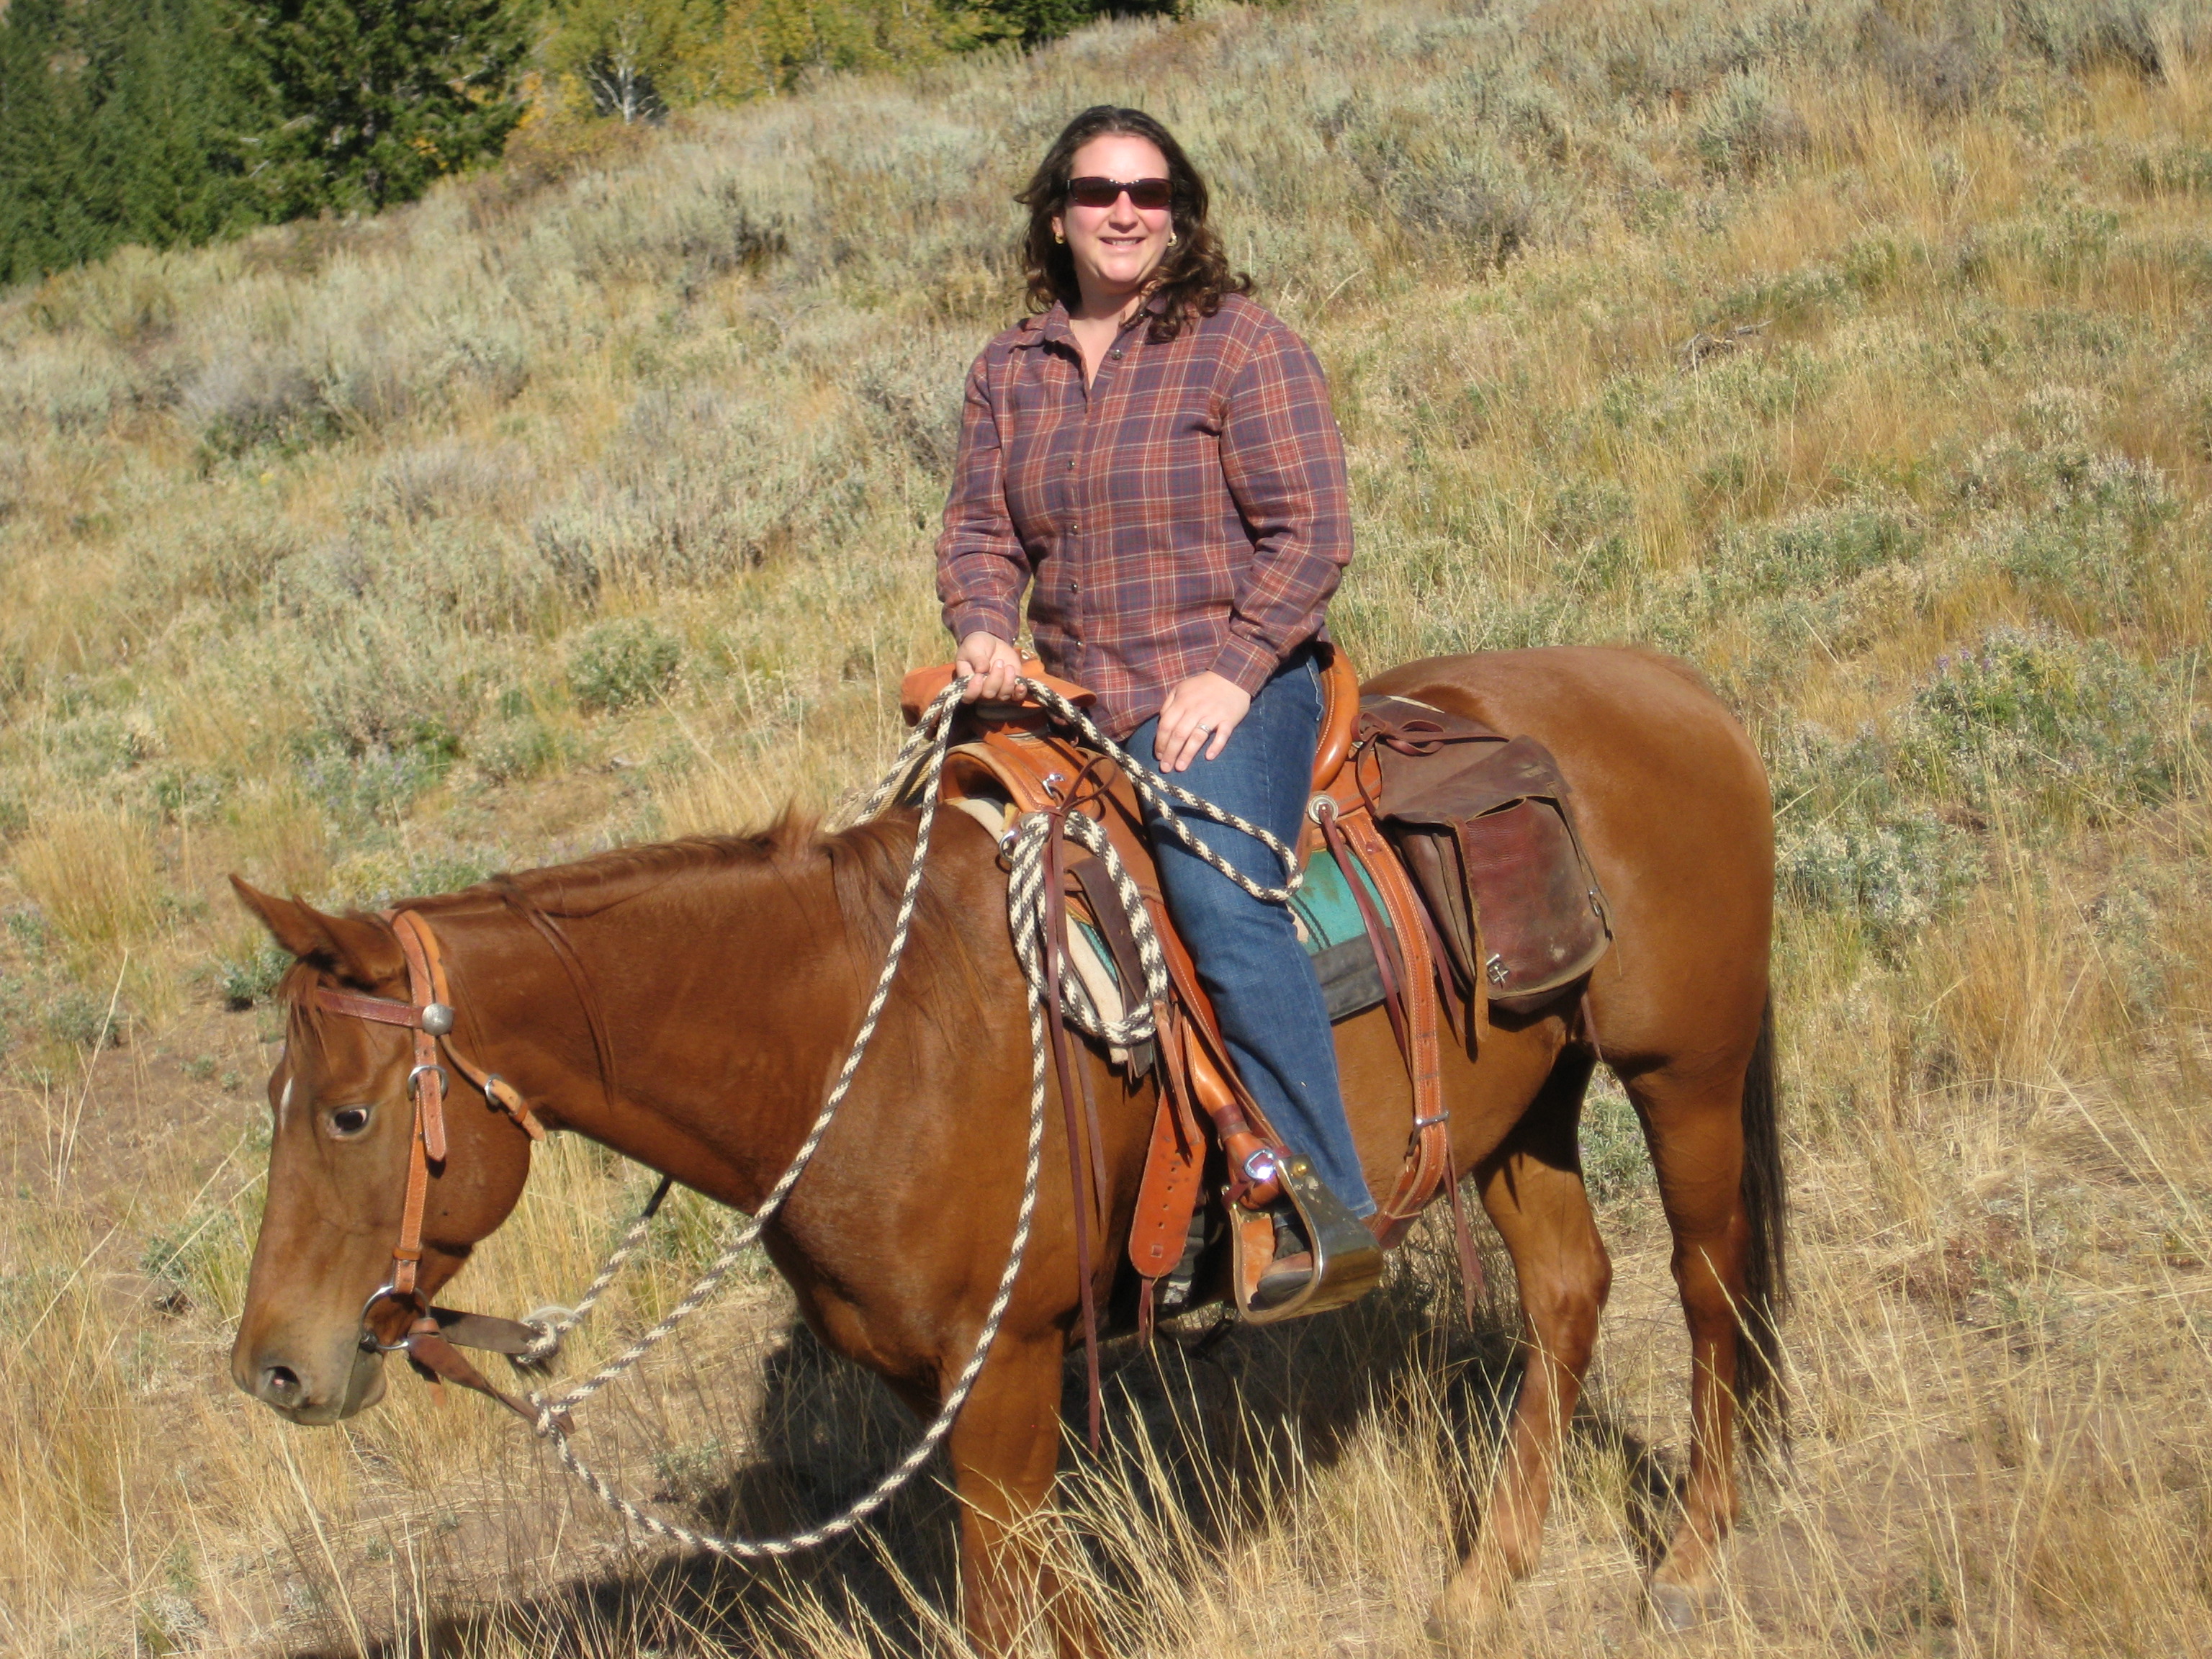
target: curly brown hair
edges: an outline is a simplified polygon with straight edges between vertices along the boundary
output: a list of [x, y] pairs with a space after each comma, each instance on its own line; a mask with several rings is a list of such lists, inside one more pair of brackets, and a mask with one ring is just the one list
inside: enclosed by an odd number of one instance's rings
[[1039, 312], [1059, 301], [1073, 307], [1081, 295], [1071, 251], [1054, 238], [1052, 219], [1066, 209], [1073, 157], [1085, 143], [1101, 136], [1137, 137], [1153, 143], [1167, 162], [1172, 195], [1172, 226], [1176, 239], [1156, 273], [1153, 295], [1166, 296], [1150, 325], [1149, 337], [1156, 342], [1174, 338], [1191, 318], [1215, 315], [1224, 294], [1250, 292], [1250, 276], [1234, 270], [1208, 222], [1209, 195], [1204, 180], [1173, 136], [1155, 118], [1136, 109], [1100, 104], [1079, 112], [1063, 128], [1016, 199], [1030, 210], [1029, 224], [1018, 246], [1030, 301]]

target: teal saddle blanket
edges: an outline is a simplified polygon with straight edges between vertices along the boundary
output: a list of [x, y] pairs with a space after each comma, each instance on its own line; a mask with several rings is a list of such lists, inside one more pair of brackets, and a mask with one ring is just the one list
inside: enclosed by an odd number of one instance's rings
[[[1289, 904], [1297, 933], [1317, 975], [1333, 1024], [1377, 1006], [1384, 999], [1380, 973], [1360, 908], [1334, 857], [1324, 848], [1315, 851], [1305, 862], [1304, 881]], [[1103, 937], [1087, 922], [1077, 922], [1077, 928], [1107, 973], [1118, 982], [1118, 975]], [[1371, 878], [1363, 867], [1358, 876], [1378, 918], [1388, 914]]]

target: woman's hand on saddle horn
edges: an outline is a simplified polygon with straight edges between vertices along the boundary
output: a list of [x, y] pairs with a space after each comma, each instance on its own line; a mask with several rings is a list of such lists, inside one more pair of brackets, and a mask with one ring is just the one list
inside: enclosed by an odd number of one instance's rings
[[1186, 770], [1203, 749], [1206, 759], [1216, 759], [1251, 706], [1251, 696], [1226, 678], [1207, 670], [1182, 680], [1172, 688], [1160, 714], [1155, 738], [1155, 751], [1164, 773]]
[[966, 670], [968, 677], [961, 701], [973, 702], [981, 699], [1002, 701], [1012, 697], [1020, 667], [1020, 657], [1013, 644], [979, 630], [963, 638], [956, 652], [956, 670]]

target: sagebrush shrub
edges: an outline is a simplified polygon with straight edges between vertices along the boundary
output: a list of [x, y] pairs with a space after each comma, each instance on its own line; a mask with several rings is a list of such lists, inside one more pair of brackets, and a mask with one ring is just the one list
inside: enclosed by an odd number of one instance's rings
[[1778, 825], [1777, 839], [1777, 887], [1801, 904], [1855, 915], [1876, 948], [1894, 951], [1946, 914], [1981, 874], [1981, 859], [1967, 836], [1924, 810], [1894, 815], [1847, 811], [1827, 820]]
[[444, 439], [395, 453], [380, 464], [364, 494], [363, 505], [371, 512], [408, 525], [441, 517], [495, 510], [532, 487], [536, 473], [526, 453], [513, 445], [486, 447]]
[[1897, 723], [1895, 774], [1915, 787], [1985, 805], [2008, 796], [2048, 807], [2053, 796], [2074, 797], [2095, 815], [2167, 797], [2174, 783], [2190, 714], [2165, 666], [2147, 667], [2100, 640], [2086, 641], [2051, 630], [2002, 626], [1989, 631], [1973, 650], [1939, 661], [1934, 678], [1917, 690]]
[[524, 781], [561, 769], [574, 758], [574, 747], [564, 734], [532, 713], [526, 713], [479, 726], [467, 745], [467, 757], [480, 774], [491, 781], [503, 783]]
[[1717, 605], [1735, 604], [1747, 598], [1821, 595], [1875, 568], [1917, 557], [1924, 544], [1925, 534], [1899, 512], [1853, 504], [1841, 508], [1814, 512], [1769, 528], [1742, 532], [1724, 541], [1705, 568], [1707, 588]]
[[1956, 12], [1929, 27], [1909, 30], [1881, 8], [1869, 7], [1861, 25], [1861, 46], [1887, 80], [1927, 113], [1939, 118], [1960, 115], [1984, 100], [1996, 88], [2001, 71], [1998, 32]]
[[1970, 834], [1941, 818], [1933, 802], [1917, 798], [1893, 775], [1894, 751], [1881, 732], [1869, 729], [1843, 741], [1817, 725], [1791, 720], [1768, 732], [1764, 745], [1777, 806], [1776, 850], [1778, 890], [1802, 906], [1855, 916], [1865, 937], [1879, 951], [1894, 955], [1930, 923], [1946, 916], [1983, 873], [1982, 852]]
[[415, 735], [420, 739], [393, 745], [374, 740], [357, 748], [333, 745], [316, 749], [295, 761], [295, 769], [301, 787], [333, 824], [355, 836], [371, 826], [389, 824], [418, 798], [446, 778], [459, 748], [458, 741], [439, 729], [421, 729]]
[[2009, 0], [2009, 21], [2019, 39], [2060, 69], [2076, 71], [2100, 62], [2118, 62], [2148, 77], [2160, 74], [2166, 52], [2194, 45], [2201, 51], [2209, 30], [2202, 17], [2188, 21], [2189, 8], [2171, 7], [2151, 0]]
[[214, 456], [234, 459], [264, 445], [291, 449], [328, 441], [341, 430], [341, 420], [307, 370], [296, 362], [273, 360], [262, 353], [246, 349], [210, 360], [183, 395], [183, 407], [204, 447]]
[[304, 736], [303, 752], [312, 757], [331, 748], [351, 757], [426, 751], [450, 755], [477, 719], [478, 706], [474, 674], [424, 644], [418, 631], [407, 629], [404, 617], [392, 622], [362, 614], [348, 628], [332, 629], [317, 641], [297, 690], [303, 698], [313, 724]]
[[107, 996], [80, 987], [67, 987], [52, 994], [46, 1003], [45, 1023], [47, 1034], [57, 1042], [86, 1049], [125, 1047], [130, 1023], [127, 1012]]
[[1695, 131], [1695, 149], [1709, 171], [1716, 174], [1754, 175], [1802, 151], [1808, 139], [1803, 118], [1776, 90], [1765, 74], [1741, 70], [1728, 76], [1707, 98]]
[[653, 698], [673, 684], [684, 659], [681, 643], [644, 617], [614, 618], [589, 627], [571, 647], [568, 658], [568, 683], [579, 706], [588, 710], [613, 713]]
[[267, 1000], [294, 960], [290, 953], [273, 943], [263, 943], [243, 956], [223, 956], [216, 963], [218, 983], [226, 1006], [234, 1010], [249, 1008]]

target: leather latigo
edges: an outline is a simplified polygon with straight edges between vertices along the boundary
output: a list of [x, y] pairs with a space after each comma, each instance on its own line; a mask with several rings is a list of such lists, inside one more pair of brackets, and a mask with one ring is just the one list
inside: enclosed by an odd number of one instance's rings
[[1470, 719], [1407, 699], [1380, 696], [1363, 698], [1360, 738], [1376, 757], [1380, 779], [1372, 800], [1383, 830], [1421, 891], [1457, 979], [1505, 1012], [1526, 1012], [1589, 973], [1611, 943], [1602, 895], [1572, 828], [1569, 787], [1547, 748], [1530, 736], [1507, 738]]

